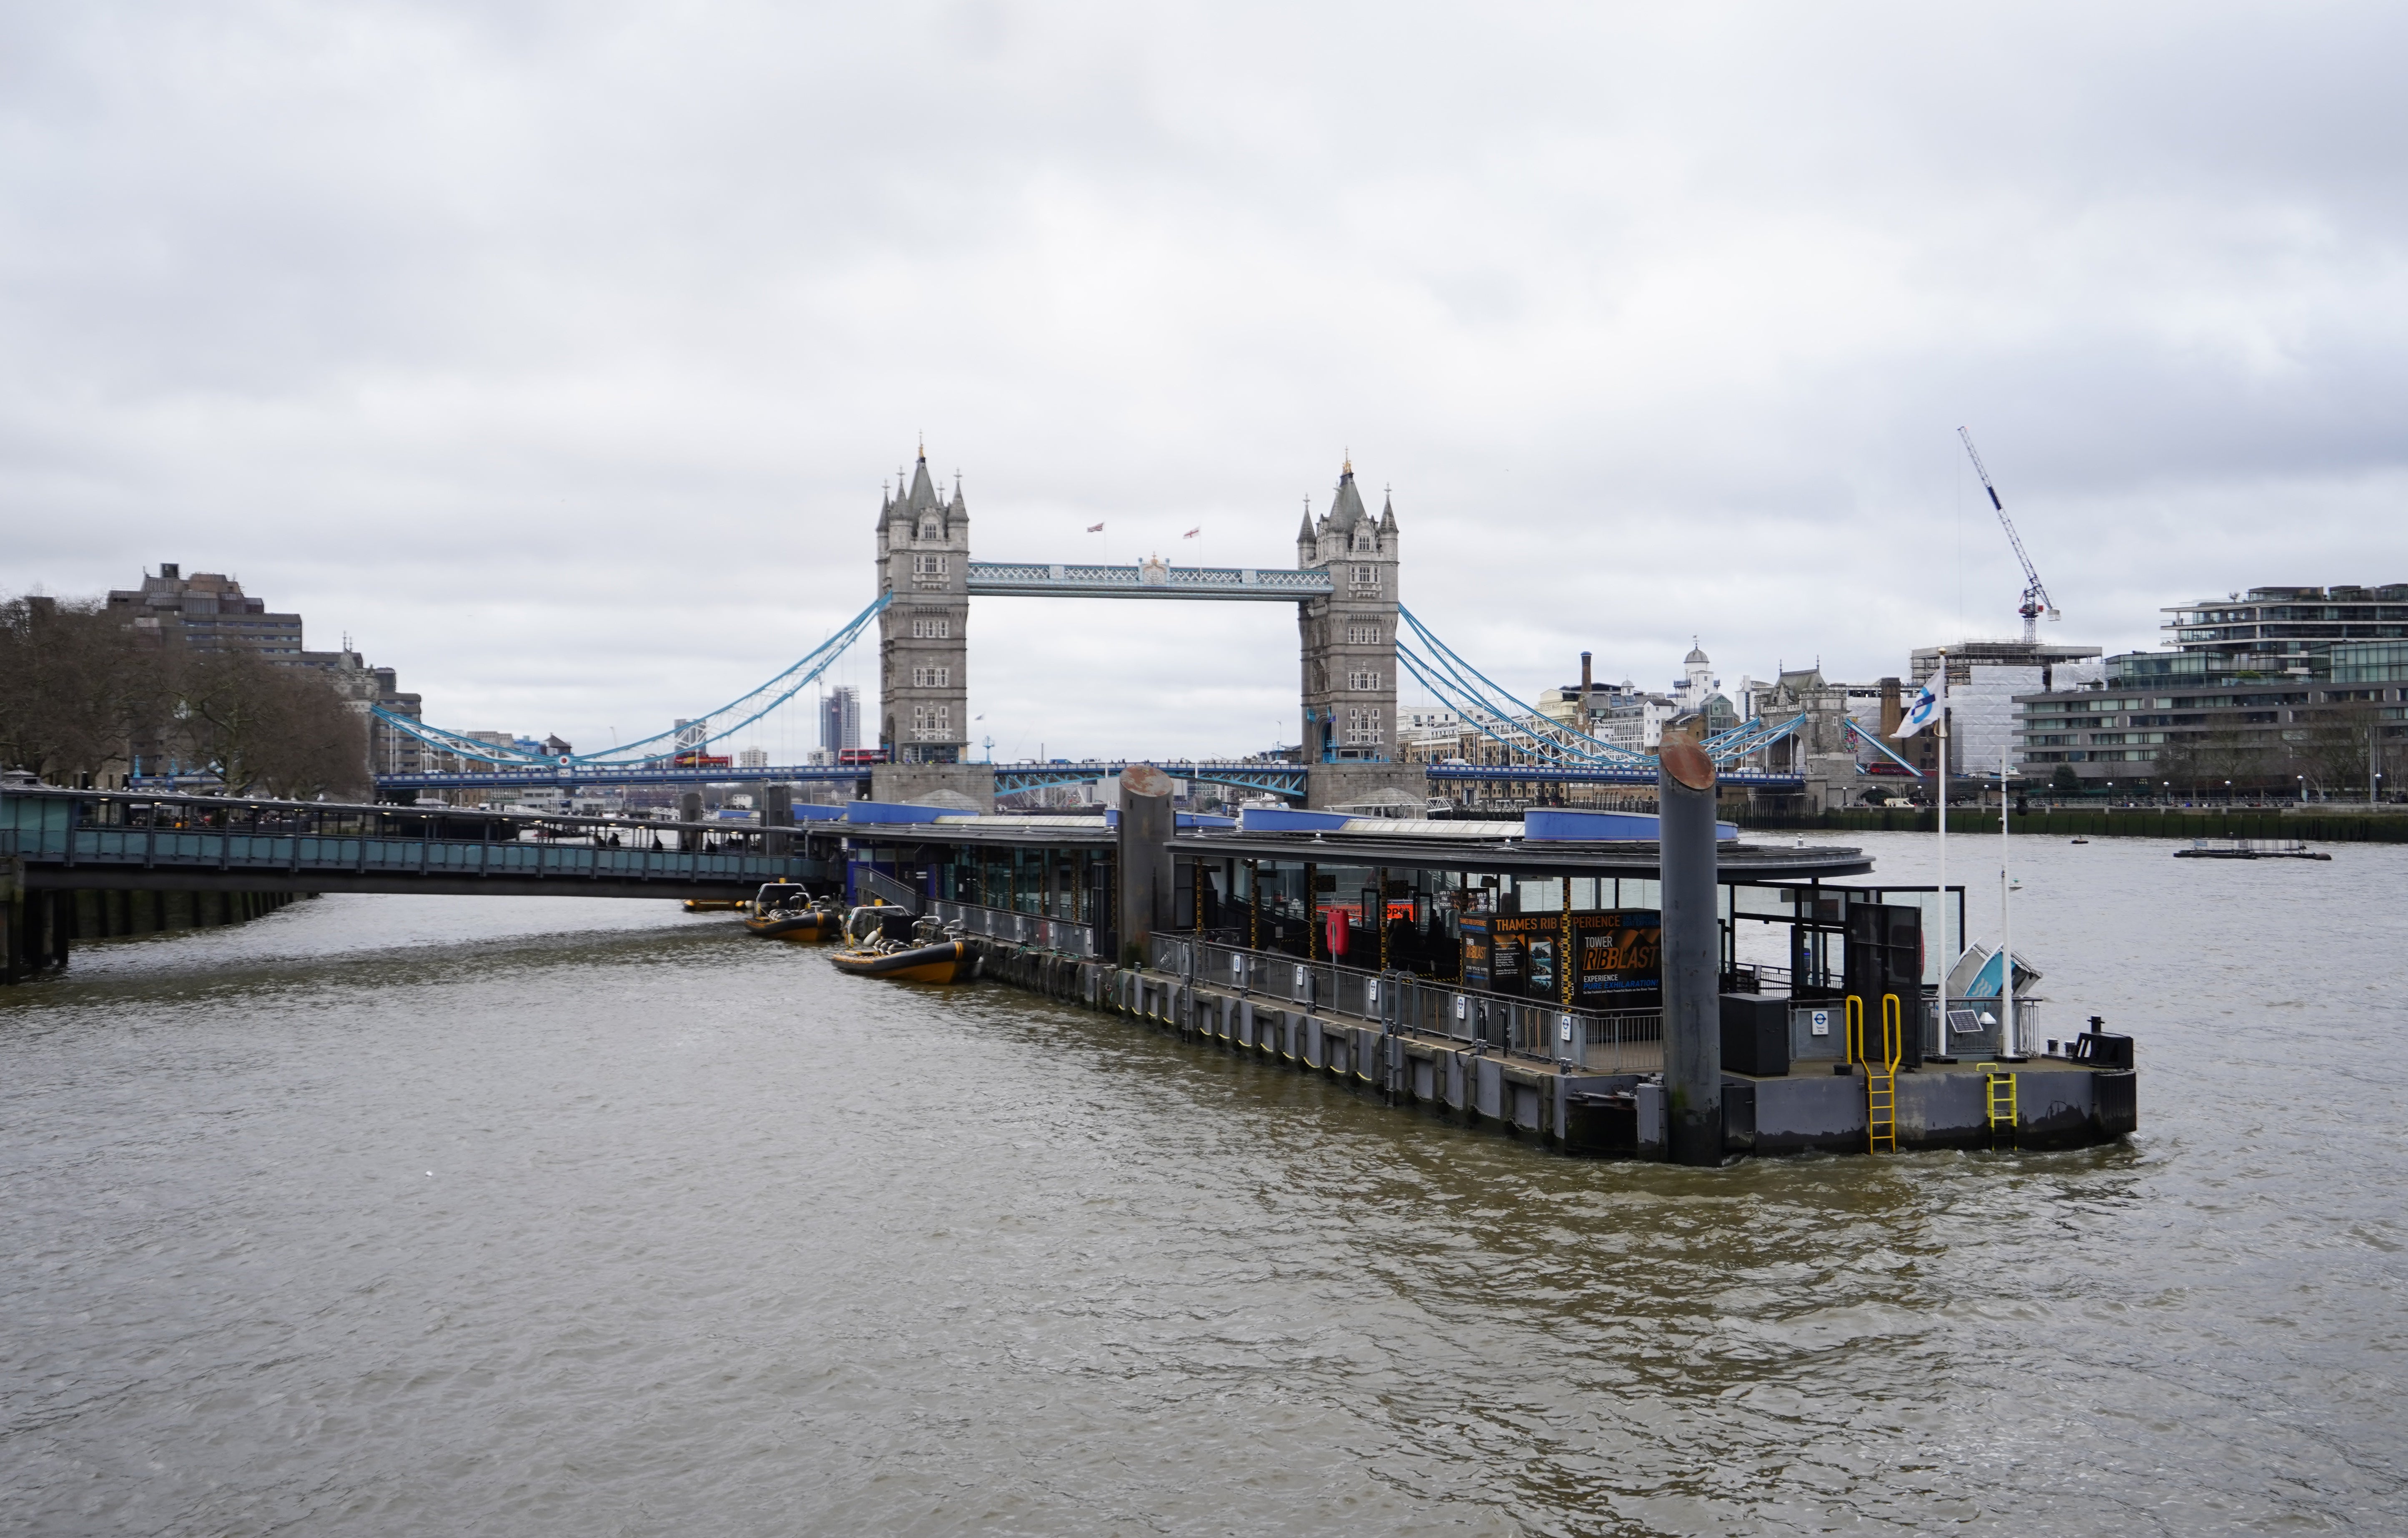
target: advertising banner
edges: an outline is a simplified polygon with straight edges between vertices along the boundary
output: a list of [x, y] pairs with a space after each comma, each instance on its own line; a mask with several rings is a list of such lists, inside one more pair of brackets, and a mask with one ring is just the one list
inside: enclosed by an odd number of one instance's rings
[[1576, 911], [1570, 914], [1571, 947], [1565, 955], [1563, 914], [1468, 914], [1459, 922], [1464, 985], [1512, 996], [1551, 999], [1562, 998], [1563, 966], [1570, 966], [1573, 1001], [1591, 1008], [1641, 1007], [1651, 1001], [1660, 987], [1660, 914], [1651, 911]]

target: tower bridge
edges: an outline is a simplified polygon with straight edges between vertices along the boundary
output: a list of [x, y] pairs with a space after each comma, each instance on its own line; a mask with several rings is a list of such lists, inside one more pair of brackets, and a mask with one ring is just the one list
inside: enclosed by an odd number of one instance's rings
[[1327, 511], [1316, 522], [1308, 511], [1297, 536], [1295, 568], [1194, 568], [1153, 558], [1132, 565], [979, 562], [970, 558], [970, 514], [958, 480], [948, 496], [934, 482], [923, 450], [910, 474], [881, 500], [874, 565], [884, 609], [879, 616], [882, 702], [879, 739], [890, 764], [879, 776], [879, 797], [903, 798], [939, 789], [988, 799], [997, 788], [991, 771], [968, 764], [969, 598], [975, 596], [1284, 602], [1297, 608], [1301, 658], [1300, 731], [1305, 797], [1313, 805], [1333, 804], [1384, 788], [1422, 795], [1426, 783], [1418, 767], [1400, 763], [1395, 738], [1400, 538], [1392, 498], [1375, 520], [1363, 503], [1350, 458], [1342, 467]]
[[[775, 782], [843, 783], [879, 801], [906, 801], [949, 791], [988, 807], [999, 794], [1111, 776], [1122, 762], [993, 764], [970, 760], [969, 599], [1045, 597], [1290, 603], [1297, 610], [1299, 650], [1298, 760], [1148, 760], [1178, 777], [1277, 795], [1318, 808], [1358, 802], [1386, 791], [1421, 799], [1435, 783], [1520, 785], [1539, 794], [1578, 783], [1653, 784], [1655, 757], [1605, 741], [1521, 703], [1401, 603], [1401, 535], [1392, 495], [1373, 516], [1346, 461], [1321, 516], [1305, 510], [1291, 567], [1181, 567], [1154, 556], [1130, 565], [973, 560], [969, 511], [958, 477], [949, 495], [939, 490], [923, 452], [882, 494], [872, 559], [877, 590], [869, 605], [813, 651], [743, 697], [660, 734], [603, 752], [547, 757], [379, 710], [380, 718], [471, 769], [379, 777], [380, 794], [395, 797], [423, 790]], [[874, 624], [880, 653], [876, 764], [734, 766], [723, 746], [819, 679]], [[1783, 793], [1856, 772], [1846, 721], [1803, 701], [1788, 720], [1748, 720], [1704, 743], [1727, 783]], [[1481, 762], [1408, 763], [1399, 750], [1397, 701], [1400, 675], [1409, 674], [1481, 739]]]

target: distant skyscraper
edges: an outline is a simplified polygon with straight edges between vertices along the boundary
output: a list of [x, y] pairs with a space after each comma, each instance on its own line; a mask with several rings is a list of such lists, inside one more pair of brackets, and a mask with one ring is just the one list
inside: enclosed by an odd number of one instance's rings
[[830, 691], [821, 701], [821, 746], [832, 752], [860, 748], [860, 700], [858, 689], [852, 685], [839, 685]]

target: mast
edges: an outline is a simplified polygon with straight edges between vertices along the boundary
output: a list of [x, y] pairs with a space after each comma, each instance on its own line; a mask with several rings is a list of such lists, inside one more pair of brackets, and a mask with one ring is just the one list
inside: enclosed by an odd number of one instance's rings
[[1940, 647], [1937, 672], [1939, 689], [1937, 795], [1939, 928], [1939, 1040], [1942, 1055], [1947, 1052], [1949, 975], [1956, 957], [1948, 940], [1949, 920], [1946, 873], [1947, 779], [1949, 752], [1948, 663], [1946, 647]]
[[2001, 886], [2001, 937], [2003, 1016], [2000, 1056], [2016, 1056], [2016, 1026], [2013, 971], [2014, 966], [2010, 910], [2012, 884], [2009, 869], [2010, 855], [2009, 829], [2010, 808], [2007, 789], [2008, 750], [2002, 747], [2000, 763]]

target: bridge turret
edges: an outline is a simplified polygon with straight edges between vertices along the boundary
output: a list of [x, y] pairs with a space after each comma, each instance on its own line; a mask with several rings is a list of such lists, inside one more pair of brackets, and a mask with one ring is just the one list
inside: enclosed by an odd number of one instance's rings
[[947, 764], [961, 762], [969, 725], [967, 708], [968, 511], [958, 481], [950, 502], [939, 496], [928, 469], [924, 445], [907, 487], [899, 476], [895, 496], [884, 501], [880, 527], [880, 589], [894, 598], [881, 616], [881, 701], [878, 736], [892, 763]]
[[1299, 532], [1299, 568], [1326, 568], [1332, 579], [1331, 596], [1311, 599], [1299, 606], [1302, 662], [1302, 740], [1308, 762], [1387, 762], [1396, 757], [1396, 638], [1400, 542], [1391, 496], [1379, 521], [1368, 515], [1349, 458], [1341, 470], [1328, 514]]

